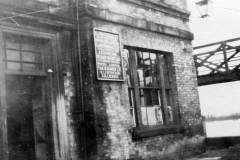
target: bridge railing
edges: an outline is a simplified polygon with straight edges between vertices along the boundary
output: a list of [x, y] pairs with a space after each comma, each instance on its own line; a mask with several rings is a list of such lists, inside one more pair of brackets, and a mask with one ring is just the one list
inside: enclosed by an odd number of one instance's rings
[[239, 80], [240, 76], [239, 77], [240, 57], [240, 38], [237, 38], [224, 41], [209, 44], [196, 47], [194, 47], [194, 59], [197, 72], [198, 79], [199, 85], [205, 85], [209, 84], [225, 82], [230, 81]]

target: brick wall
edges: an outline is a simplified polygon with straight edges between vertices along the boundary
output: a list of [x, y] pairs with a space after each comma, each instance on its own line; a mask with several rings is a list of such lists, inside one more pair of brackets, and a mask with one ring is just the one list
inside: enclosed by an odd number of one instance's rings
[[[96, 8], [105, 10], [113, 12], [119, 14], [124, 15], [135, 18], [141, 19], [152, 22], [169, 26], [185, 30], [188, 30], [187, 17], [185, 11], [186, 10], [178, 10], [170, 12], [163, 9], [158, 6], [153, 5], [150, 3], [147, 5], [141, 1], [132, 1], [112, 0], [91, 0], [93, 1], [88, 1], [88, 4], [92, 7], [96, 7]], [[184, 21], [183, 19], [176, 18], [177, 16], [184, 17]], [[183, 11], [184, 15], [182, 15], [177, 11]], [[180, 2], [184, 2], [186, 1], [182, 1]]]
[[201, 125], [201, 121], [197, 88], [196, 78], [193, 60], [191, 54], [191, 42], [185, 40], [145, 31], [138, 30], [131, 28], [99, 21], [94, 21], [92, 26], [106, 30], [121, 33], [122, 41], [123, 45], [134, 46], [173, 53], [174, 60], [173, 65], [175, 72], [177, 90], [175, 94], [177, 101], [177, 107], [180, 111], [180, 114], [182, 121], [186, 128], [186, 135], [177, 134], [154, 137], [141, 140], [133, 141], [129, 131], [131, 130], [133, 121], [130, 115], [129, 109], [127, 87], [125, 83], [109, 82], [96, 82], [99, 86], [101, 96], [97, 95], [95, 96], [99, 96], [95, 110], [97, 118], [96, 122], [97, 128], [97, 154], [94, 158], [99, 157], [109, 159], [124, 159], [134, 157], [146, 159], [157, 157], [168, 158], [173, 158], [186, 156], [192, 153], [191, 151], [196, 150], [197, 152], [201, 152], [204, 139], [202, 136]]
[[[81, 39], [81, 51], [82, 59], [81, 63], [83, 70], [82, 76], [83, 80], [83, 88], [84, 96], [83, 100], [85, 111], [85, 119], [84, 128], [86, 132], [85, 138], [86, 144], [86, 156], [91, 160], [115, 159], [119, 160], [132, 159], [181, 159], [197, 152], [201, 152], [203, 148], [204, 138], [202, 135], [202, 124], [200, 112], [195, 71], [192, 55], [191, 38], [190, 34], [181, 34], [188, 31], [187, 19], [177, 11], [170, 14], [165, 14], [161, 11], [154, 9], [150, 9], [143, 3], [138, 4], [121, 1], [99, 0], [91, 0], [84, 6], [87, 12], [81, 11], [80, 31]], [[133, 120], [130, 114], [127, 87], [126, 82], [97, 81], [95, 72], [93, 39], [92, 30], [94, 27], [113, 32], [121, 33], [122, 49], [125, 45], [168, 52], [173, 54], [173, 62], [175, 85], [176, 113], [180, 115], [181, 123], [185, 128], [185, 133], [171, 134], [133, 140], [132, 134]], [[69, 71], [65, 80], [66, 99], [67, 103], [69, 119], [69, 133], [71, 148], [71, 158], [76, 160], [83, 158], [82, 143], [77, 126], [82, 125], [74, 118], [72, 110], [80, 104], [75, 104], [79, 97], [75, 95], [77, 86], [74, 81], [78, 80], [71, 74], [74, 68], [68, 67]], [[145, 22], [153, 22], [152, 28], [145, 26]], [[163, 28], [154, 30], [154, 27], [160, 27], [159, 24]], [[69, 63], [73, 64], [74, 58], [72, 58]], [[183, 7], [179, 0], [179, 8]], [[117, 8], [112, 4], [117, 3]]]

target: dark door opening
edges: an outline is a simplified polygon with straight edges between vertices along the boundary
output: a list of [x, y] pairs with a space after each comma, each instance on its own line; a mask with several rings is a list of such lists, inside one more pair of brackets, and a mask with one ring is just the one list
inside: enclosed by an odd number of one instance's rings
[[9, 156], [9, 160], [44, 160], [48, 159], [47, 137], [46, 135], [47, 127], [46, 122], [47, 118], [47, 114], [46, 100], [44, 94], [44, 78], [40, 78], [35, 76], [18, 76], [10, 75], [6, 77], [6, 86], [7, 114], [8, 144]]

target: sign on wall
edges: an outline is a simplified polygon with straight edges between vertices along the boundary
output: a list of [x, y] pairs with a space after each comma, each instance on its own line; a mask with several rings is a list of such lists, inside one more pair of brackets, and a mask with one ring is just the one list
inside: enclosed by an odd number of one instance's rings
[[98, 29], [94, 28], [94, 35], [95, 53], [97, 77], [98, 80], [105, 80], [118, 81], [122, 81], [124, 80], [123, 73], [122, 58], [121, 53], [120, 42], [120, 38], [119, 34], [105, 31]]

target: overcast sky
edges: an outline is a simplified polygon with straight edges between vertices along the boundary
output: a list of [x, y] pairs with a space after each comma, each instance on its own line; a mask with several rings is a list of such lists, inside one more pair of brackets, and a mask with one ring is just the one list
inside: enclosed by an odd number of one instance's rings
[[195, 35], [195, 40], [194, 38], [193, 45], [196, 46], [202, 44], [204, 44], [232, 38], [240, 37], [240, 0], [211, 0], [211, 1], [208, 6], [209, 10], [209, 17], [205, 18], [199, 18], [200, 16], [199, 11], [195, 4], [196, 0], [188, 0], [188, 7], [191, 12], [190, 26]]
[[[199, 10], [197, 8], [195, 4], [196, 0], [188, 0], [188, 7], [191, 13], [190, 24], [191, 31], [194, 33], [195, 38], [193, 42], [193, 46], [196, 46], [209, 43], [220, 41], [232, 38], [240, 37], [240, 0], [211, 0], [208, 10], [209, 17], [205, 18], [200, 18]], [[214, 85], [199, 87], [200, 99], [202, 114], [205, 115], [228, 115], [234, 113], [240, 113], [240, 82], [238, 81], [233, 83], [227, 83]]]

